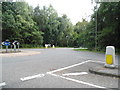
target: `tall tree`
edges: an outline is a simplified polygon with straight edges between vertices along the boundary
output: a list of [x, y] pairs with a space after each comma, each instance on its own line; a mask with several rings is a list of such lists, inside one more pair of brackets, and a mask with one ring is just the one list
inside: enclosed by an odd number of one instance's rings
[[[14, 41], [12, 40], [17, 40], [24, 44], [36, 44], [34, 43], [42, 44], [43, 40], [41, 39], [43, 39], [41, 35], [42, 33], [43, 32], [39, 32], [38, 27], [36, 24], [37, 23], [33, 21], [32, 16], [32, 9], [27, 3], [23, 2], [3, 2], [2, 5], [2, 21], [3, 27], [2, 31], [3, 35], [3, 40], [10, 39], [8, 40]], [[36, 40], [32, 40], [35, 38], [37, 38]]]

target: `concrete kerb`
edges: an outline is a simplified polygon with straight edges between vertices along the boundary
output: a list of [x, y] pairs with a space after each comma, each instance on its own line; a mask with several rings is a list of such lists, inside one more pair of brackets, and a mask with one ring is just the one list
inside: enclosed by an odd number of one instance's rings
[[76, 64], [65, 67], [55, 70], [48, 72], [45, 73], [56, 77], [62, 78], [73, 82], [84, 84], [87, 85], [98, 88], [102, 88], [106, 89], [106, 87], [101, 86], [89, 83], [82, 81], [76, 80], [78, 79], [73, 79], [68, 77], [60, 76], [62, 75], [54, 74], [54, 73], [59, 71], [68, 69], [76, 66], [84, 64], [89, 62], [93, 62], [95, 61], [88, 60], [77, 64]]
[[[60, 71], [65, 69], [68, 69], [88, 62], [93, 62], [93, 63], [101, 63], [101, 66], [97, 67], [97, 64], [96, 67], [91, 67], [88, 70], [90, 73], [99, 74], [99, 75], [104, 75], [105, 76], [117, 77], [117, 78], [120, 78], [120, 73], [118, 73], [118, 69], [120, 68], [118, 67], [117, 64], [115, 68], [108, 68], [104, 66], [105, 62], [101, 62], [101, 61], [89, 60], [81, 63], [78, 63], [79, 64], [72, 65], [64, 68], [58, 69], [57, 70], [51, 71], [51, 73], [57, 72], [57, 71]], [[106, 71], [100, 71], [100, 68], [104, 68]], [[111, 71], [110, 73], [109, 71]], [[100, 64], [99, 64], [100, 65]], [[116, 70], [116, 71], [115, 70]]]
[[[107, 68], [103, 66], [99, 67], [95, 66], [97, 67], [93, 67], [89, 68], [89, 72], [92, 73], [100, 75], [108, 76], [113, 77], [120, 78], [120, 73], [118, 73], [118, 68]], [[100, 68], [104, 68], [106, 70], [102, 71], [104, 70], [100, 70]], [[108, 72], [111, 70], [113, 72]], [[116, 69], [117, 72], [115, 72]]]
[[30, 51], [22, 50], [21, 52], [15, 53], [0, 53], [0, 56], [3, 57], [10, 57], [23, 56], [30, 56], [31, 55], [40, 54], [42, 52], [34, 51]]

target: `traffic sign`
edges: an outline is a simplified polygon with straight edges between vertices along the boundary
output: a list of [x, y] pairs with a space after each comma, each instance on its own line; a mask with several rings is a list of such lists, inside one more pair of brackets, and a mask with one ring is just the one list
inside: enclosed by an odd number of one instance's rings
[[18, 45], [21, 43], [17, 42], [17, 46]]
[[19, 45], [19, 42], [17, 41], [15, 41], [11, 44], [15, 45]]
[[8, 46], [10, 45], [10, 42], [8, 41], [4, 41], [4, 43], [2, 43], [3, 45]]
[[12, 43], [14, 46], [14, 52], [16, 52], [16, 46], [18, 46], [18, 52], [19, 50], [19, 44], [21, 44], [17, 41], [15, 41]]
[[4, 45], [4, 42], [0, 43], [3, 45]]

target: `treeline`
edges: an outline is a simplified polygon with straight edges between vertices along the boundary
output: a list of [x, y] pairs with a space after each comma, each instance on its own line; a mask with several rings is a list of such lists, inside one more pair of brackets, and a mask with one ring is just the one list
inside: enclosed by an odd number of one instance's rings
[[27, 4], [28, 3], [22, 2], [3, 2], [2, 5], [2, 21], [3, 30], [2, 28], [3, 35], [2, 33], [3, 40], [9, 39], [10, 41], [17, 40], [23, 45], [25, 44], [30, 45], [38, 46], [42, 46], [45, 44], [53, 44], [56, 46], [73, 46], [73, 29], [74, 31], [73, 26], [69, 19], [68, 19], [66, 15], [61, 16], [63, 17], [58, 17], [58, 15], [56, 11], [51, 5], [48, 7], [45, 6], [41, 8], [38, 6], [35, 8], [34, 9]]
[[118, 31], [120, 28], [120, 22], [119, 18], [120, 12], [120, 3], [116, 2], [117, 3], [101, 3], [99, 8], [95, 7], [93, 15], [91, 15], [91, 21], [89, 22], [84, 19], [80, 22], [76, 23], [76, 25], [73, 25], [70, 20], [65, 14], [60, 17], [55, 9], [54, 9], [51, 4], [49, 7], [44, 6], [42, 7], [38, 6], [34, 8], [28, 5], [27, 3], [23, 2], [3, 2], [1, 3], [2, 7], [2, 37], [3, 41], [7, 39], [11, 40], [9, 41], [17, 40], [20, 42], [22, 47], [40, 47], [45, 45], [43, 44], [54, 44], [55, 46], [66, 47], [86, 47], [90, 49], [105, 50], [106, 45], [114, 45], [117, 49], [120, 44], [120, 40], [118, 40], [119, 33]]
[[[78, 38], [76, 39], [77, 45], [87, 47], [90, 49], [95, 49], [99, 51], [101, 51], [105, 50], [106, 46], [115, 46], [117, 51], [120, 50], [119, 46], [120, 44], [119, 35], [120, 37], [119, 29], [120, 31], [120, 1], [119, 3], [117, 2], [103, 2], [102, 4], [101, 2], [99, 7], [97, 6], [94, 7], [94, 12], [92, 16], [91, 17], [91, 21], [89, 23], [85, 22], [84, 23], [82, 22], [83, 25], [82, 26], [80, 22], [78, 23], [77, 23], [75, 27], [78, 27], [75, 30], [79, 31], [77, 35], [78, 35]], [[84, 26], [84, 28], [82, 27]]]

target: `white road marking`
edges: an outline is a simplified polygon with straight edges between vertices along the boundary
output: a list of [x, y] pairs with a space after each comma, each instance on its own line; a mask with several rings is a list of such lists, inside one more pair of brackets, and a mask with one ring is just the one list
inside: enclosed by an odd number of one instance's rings
[[0, 87], [5, 86], [7, 84], [4, 82], [2, 83], [0, 83]]
[[37, 74], [39, 75], [30, 76], [22, 78], [19, 79], [22, 81], [24, 81], [36, 78], [40, 77], [44, 77], [46, 75], [44, 74]]
[[93, 62], [106, 63], [104, 62], [98, 61], [89, 60], [76, 64], [66, 67], [55, 70], [48, 72], [45, 73], [47, 74], [58, 77], [71, 81], [78, 83], [84, 84], [87, 85], [98, 88], [107, 88], [102, 86], [101, 86], [89, 83], [82, 81], [81, 81], [74, 79], [66, 77], [60, 76], [61, 75], [52, 74], [55, 72], [67, 69], [80, 65], [84, 64], [88, 62]]
[[48, 72], [46, 73], [52, 73], [63, 70], [71, 68], [76, 66], [81, 65], [85, 63], [90, 62], [92, 60], [89, 60], [76, 64], [62, 68]]
[[84, 75], [89, 73], [85, 72], [77, 72], [75, 73], [71, 73], [61, 74], [64, 76], [76, 75], [74, 76], [78, 75]]
[[[78, 83], [84, 84], [87, 85], [98, 88], [107, 88], [105, 87], [99, 86], [94, 84], [86, 83], [88, 82], [81, 81], [74, 79], [66, 77], [62, 77], [65, 76], [74, 75], [78, 75], [89, 74], [87, 72], [75, 73], [71, 73], [63, 74], [63, 76], [57, 75], [52, 73], [56, 72], [67, 69], [80, 65], [84, 64], [88, 62], [93, 62], [106, 63], [104, 62], [96, 61], [89, 60], [76, 64], [62, 68], [48, 72], [45, 73], [47, 74], [58, 77], [71, 81]], [[24, 81], [36, 78], [40, 77], [44, 77], [46, 75], [44, 74], [37, 74], [39, 75], [30, 76], [22, 78], [19, 79], [22, 81]], [[0, 84], [0, 87], [2, 85], [3, 86], [7, 84], [4, 83], [2, 84]]]
[[47, 73], [53, 76], [58, 77], [71, 81], [78, 83], [84, 84], [87, 85], [98, 88], [107, 88], [105, 87], [104, 87], [93, 84], [82, 81], [81, 81], [74, 79], [66, 77], [65, 77], [51, 73]]

